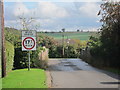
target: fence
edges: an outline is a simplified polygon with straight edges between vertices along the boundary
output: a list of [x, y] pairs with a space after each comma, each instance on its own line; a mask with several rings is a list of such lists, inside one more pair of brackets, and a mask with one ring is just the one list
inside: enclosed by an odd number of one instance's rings
[[39, 54], [39, 60], [48, 60], [48, 49], [44, 47], [43, 46], [44, 50], [42, 50]]
[[46, 69], [48, 66], [48, 58], [49, 60], [48, 53], [48, 49], [44, 47], [43, 46], [44, 49], [40, 52], [39, 53], [39, 62], [40, 60], [39, 64], [41, 68]]

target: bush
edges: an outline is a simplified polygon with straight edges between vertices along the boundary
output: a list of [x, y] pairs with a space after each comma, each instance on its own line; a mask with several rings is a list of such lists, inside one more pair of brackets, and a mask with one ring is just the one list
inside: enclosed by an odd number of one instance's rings
[[[42, 51], [45, 52], [46, 50], [46, 48], [40, 47], [38, 47], [36, 51], [31, 52], [31, 67], [42, 68], [42, 69], [46, 69], [48, 65], [47, 66], [48, 55], [47, 57], [46, 55], [44, 60], [41, 60], [41, 55]], [[43, 56], [42, 55], [42, 57], [43, 57]]]
[[[28, 52], [26, 51], [22, 51], [22, 49], [20, 46], [19, 48], [15, 48], [15, 52], [14, 63], [14, 69], [21, 69], [29, 67], [28, 66]], [[39, 59], [39, 53], [43, 50], [44, 51], [42, 47], [38, 47], [36, 51], [30, 51], [30, 58], [31, 64], [31, 68], [41, 68], [45, 69], [47, 66], [47, 62], [48, 61], [44, 60], [43, 61]]]
[[[14, 64], [11, 64], [15, 67], [12, 69], [20, 69], [27, 68], [28, 66], [28, 52], [26, 51], [22, 51], [21, 38], [20, 34], [22, 33], [20, 31], [13, 28], [10, 28], [6, 27], [5, 30], [5, 39], [10, 42], [10, 43], [14, 45], [13, 49], [14, 48], [15, 49]], [[39, 46], [43, 45], [41, 46], [46, 46], [48, 48], [54, 43], [53, 39], [50, 38], [46, 36], [41, 35], [37, 37], [37, 43], [38, 47], [36, 51], [32, 51], [30, 52], [31, 54], [31, 67], [35, 68], [33, 67], [45, 68], [47, 64], [47, 61], [45, 60], [41, 61], [43, 60], [39, 60], [39, 56], [38, 56], [41, 51], [42, 49], [43, 51], [43, 48]], [[11, 51], [10, 52], [12, 52], [11, 47], [8, 46], [7, 49], [10, 48]], [[8, 51], [6, 54], [8, 55], [7, 58], [10, 59], [8, 56], [9, 56], [9, 55]], [[49, 57], [45, 57], [45, 59], [47, 58]], [[11, 54], [13, 53], [9, 53]], [[7, 67], [9, 67], [8, 65]]]
[[11, 71], [13, 67], [14, 57], [14, 47], [10, 42], [6, 41], [5, 43], [6, 49], [6, 71], [7, 73]]
[[[64, 58], [76, 58], [80, 56], [80, 47], [76, 47], [73, 45], [69, 45], [67, 46], [68, 45], [64, 46]], [[63, 46], [61, 45], [57, 45], [59, 46], [54, 46], [49, 49], [49, 57], [52, 58], [63, 58]]]
[[26, 51], [23, 52], [22, 49], [22, 47], [17, 47], [19, 48], [15, 48], [15, 52], [14, 63], [14, 69], [20, 69], [27, 68], [28, 62], [28, 56]]

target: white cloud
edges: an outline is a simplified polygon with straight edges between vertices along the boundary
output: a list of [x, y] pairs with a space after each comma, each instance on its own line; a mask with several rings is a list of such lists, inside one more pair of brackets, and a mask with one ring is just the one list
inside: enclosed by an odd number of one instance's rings
[[36, 14], [45, 18], [54, 18], [52, 17], [57, 18], [62, 18], [68, 16], [68, 12], [63, 8], [58, 6], [55, 4], [51, 2], [39, 2], [38, 6], [37, 7], [34, 11]]
[[[22, 27], [19, 21], [18, 23], [16, 20], [19, 20], [18, 16], [22, 16], [27, 18], [29, 19], [31, 17], [35, 18], [35, 22], [33, 22], [34, 24], [29, 27], [32, 28], [33, 28], [34, 25], [40, 25], [39, 31], [40, 30], [60, 30], [61, 28], [65, 28], [69, 30], [77, 30], [81, 25], [85, 26], [89, 26], [93, 24], [97, 25], [93, 22], [94, 20], [94, 16], [95, 17], [95, 21], [97, 20], [95, 16], [96, 16], [99, 5], [96, 4], [98, 3], [83, 3], [78, 6], [77, 9], [73, 10], [71, 9], [74, 8], [74, 4], [73, 6], [63, 3], [62, 5], [60, 2], [60, 4], [52, 2], [39, 2], [35, 7], [31, 7], [30, 5], [23, 3], [16, 3], [16, 5], [10, 6], [9, 6], [5, 8], [6, 16], [7, 17], [5, 23], [6, 26], [12, 26], [19, 29], [22, 28]], [[89, 22], [91, 21], [92, 24], [89, 25]], [[13, 9], [8, 9], [11, 7]], [[90, 21], [89, 19], [90, 16]], [[78, 9], [79, 7], [79, 11]], [[92, 16], [93, 18], [91, 18]], [[81, 13], [78, 13], [79, 12]], [[76, 14], [73, 14], [74, 13]], [[87, 20], [86, 18], [87, 17]], [[10, 18], [12, 19], [9, 19]]]
[[67, 11], [63, 8], [58, 6], [55, 4], [51, 2], [39, 2], [37, 6], [35, 6], [37, 7], [33, 9], [29, 9], [24, 5], [26, 4], [20, 3], [16, 3], [15, 7], [14, 8], [14, 14], [15, 16], [19, 16], [23, 15], [27, 17], [31, 17], [44, 18], [60, 18], [67, 17], [69, 15]]
[[22, 26], [18, 23], [21, 23], [15, 20], [6, 20], [5, 22], [5, 26], [14, 28], [18, 29], [22, 29]]
[[93, 3], [91, 3], [89, 2], [85, 4], [80, 7], [79, 10], [80, 14], [85, 15], [83, 16], [93, 17], [97, 17], [97, 14], [99, 10], [100, 9], [98, 4], [96, 3], [91, 2]]
[[30, 17], [35, 18], [35, 20], [34, 24], [37, 24], [35, 25], [40, 24], [42, 26], [47, 26], [49, 23], [49, 25], [53, 25], [54, 22], [55, 24], [55, 18], [64, 18], [68, 16], [68, 12], [62, 7], [58, 6], [54, 3], [50, 2], [39, 2], [37, 6], [36, 7], [36, 8], [29, 9], [24, 3], [17, 2], [14, 7], [13, 10], [14, 11], [10, 13], [13, 13], [13, 16], [14, 14], [13, 18], [14, 16], [18, 18], [20, 17], [18, 16], [27, 18], [29, 19]]
[[14, 15], [16, 16], [20, 16], [24, 14], [25, 15], [29, 14], [29, 9], [22, 3], [16, 3], [15, 7], [14, 8]]
[[[5, 2], [101, 2], [101, 0], [5, 0]], [[120, 0], [110, 0], [113, 1], [120, 1]]]

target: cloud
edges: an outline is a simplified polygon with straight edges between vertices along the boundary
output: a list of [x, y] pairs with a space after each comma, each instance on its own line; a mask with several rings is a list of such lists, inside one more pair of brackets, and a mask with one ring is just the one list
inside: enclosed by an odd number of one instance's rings
[[93, 17], [97, 17], [97, 14], [99, 10], [100, 9], [98, 4], [94, 2], [93, 4], [93, 2], [91, 3], [89, 2], [85, 4], [80, 7], [79, 10], [80, 14], [84, 16]]
[[74, 6], [74, 3], [64, 3], [46, 2], [39, 2], [34, 4], [37, 6], [32, 6], [30, 5], [34, 3], [22, 3], [18, 2], [13, 4], [12, 6], [8, 4], [5, 9], [5, 25], [17, 28], [17, 29], [22, 28], [20, 22], [19, 22], [15, 20], [19, 20], [19, 16], [21, 16], [25, 17], [29, 19], [31, 17], [35, 19], [35, 22], [33, 22], [34, 24], [29, 27], [32, 28], [36, 25], [40, 25], [39, 31], [40, 30], [61, 30], [61, 28], [65, 28], [69, 30], [76, 30], [78, 28], [82, 28], [81, 26], [87, 27], [86, 26], [90, 27], [94, 26], [93, 27], [98, 25], [98, 22], [96, 25], [96, 21], [99, 20], [96, 18], [97, 10], [99, 9], [99, 5], [96, 3], [79, 3], [77, 7]]
[[58, 17], [59, 18], [68, 16], [68, 12], [63, 8], [58, 6], [53, 3], [49, 2], [40, 2], [39, 5], [39, 7], [41, 14], [45, 16], [46, 17]]
[[69, 16], [69, 15], [65, 8], [58, 6], [54, 3], [50, 2], [39, 2], [36, 6], [35, 8], [29, 8], [23, 3], [17, 3], [19, 2], [15, 3], [15, 5], [13, 9], [13, 16], [18, 17], [16, 18], [23, 17], [27, 18], [29, 19], [30, 17], [35, 18], [35, 20], [34, 24], [41, 24], [41, 26], [47, 27], [47, 25], [53, 25], [55, 22], [56, 24], [55, 20], [60, 18], [64, 18], [68, 16]]
[[22, 3], [16, 3], [14, 7], [14, 15], [16, 16], [20, 16], [24, 14], [24, 15], [31, 14], [29, 12], [31, 11]]
[[22, 29], [22, 27], [20, 23], [21, 22], [19, 22], [15, 20], [5, 20], [5, 26], [18, 29]]
[[68, 16], [69, 15], [67, 11], [63, 8], [58, 6], [55, 4], [51, 2], [39, 2], [37, 6], [35, 7], [37, 8], [29, 9], [27, 8], [25, 4], [21, 3], [16, 3], [15, 7], [14, 8], [14, 14], [15, 16], [19, 16], [24, 15], [26, 17], [33, 17], [37, 18], [35, 17], [40, 18], [54, 18], [52, 17], [57, 18], [63, 18]]

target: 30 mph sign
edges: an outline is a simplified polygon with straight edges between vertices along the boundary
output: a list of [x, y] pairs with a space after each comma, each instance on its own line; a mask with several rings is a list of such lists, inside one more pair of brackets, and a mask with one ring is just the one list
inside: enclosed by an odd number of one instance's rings
[[36, 50], [36, 31], [29, 31], [25, 30], [23, 31], [22, 32], [22, 51], [25, 51]]

